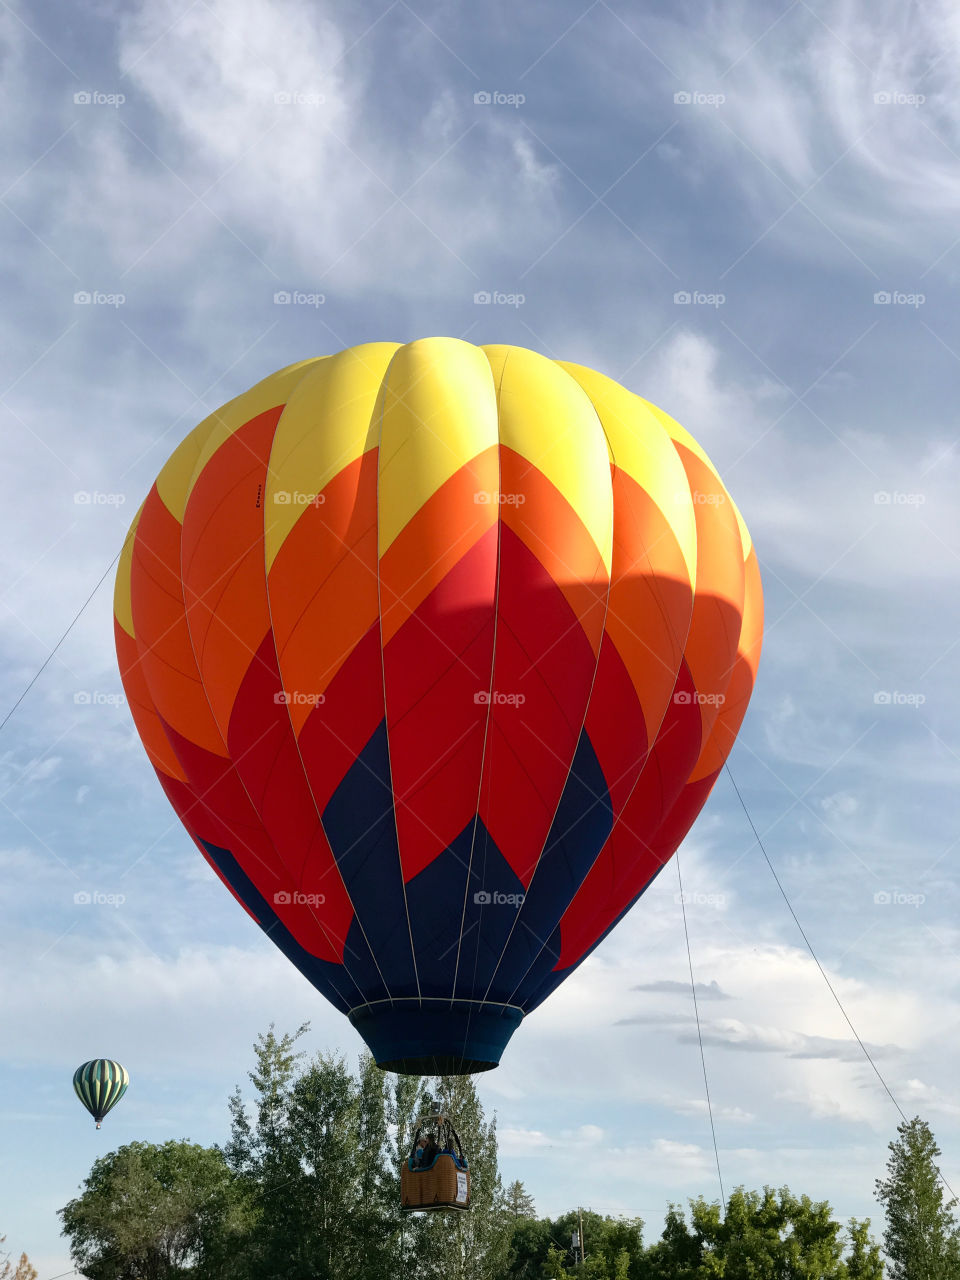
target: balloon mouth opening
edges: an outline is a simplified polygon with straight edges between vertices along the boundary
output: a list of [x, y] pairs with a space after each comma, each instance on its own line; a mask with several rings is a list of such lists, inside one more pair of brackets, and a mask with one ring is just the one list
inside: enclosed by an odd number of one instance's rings
[[523, 1017], [523, 1011], [515, 1006], [445, 999], [413, 999], [376, 1001], [350, 1010], [349, 1018], [366, 1043], [380, 1069], [408, 1075], [465, 1075], [488, 1071], [498, 1067], [504, 1049]]
[[468, 1075], [496, 1069], [498, 1062], [478, 1060], [449, 1055], [399, 1059], [395, 1061], [377, 1061], [377, 1065], [383, 1070], [406, 1075]]

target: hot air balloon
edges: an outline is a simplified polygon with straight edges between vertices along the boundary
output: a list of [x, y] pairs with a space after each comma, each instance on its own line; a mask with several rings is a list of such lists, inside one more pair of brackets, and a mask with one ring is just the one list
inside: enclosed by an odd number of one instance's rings
[[762, 599], [756, 556], [742, 518], [704, 451], [669, 415], [599, 372], [518, 348], [433, 337], [403, 345], [373, 342], [283, 368], [209, 416], [172, 453], [133, 522], [116, 574], [115, 631], [121, 675], [136, 726], [169, 800], [202, 854], [272, 941], [361, 1034], [381, 1067], [402, 1072], [475, 1072], [496, 1066], [513, 1031], [588, 955], [646, 889], [690, 829], [732, 747], [752, 690], [761, 643]]
[[82, 1064], [74, 1073], [73, 1086], [80, 1101], [93, 1117], [99, 1131], [103, 1119], [122, 1098], [129, 1084], [129, 1077], [125, 1068], [116, 1061], [105, 1059], [95, 1059]]

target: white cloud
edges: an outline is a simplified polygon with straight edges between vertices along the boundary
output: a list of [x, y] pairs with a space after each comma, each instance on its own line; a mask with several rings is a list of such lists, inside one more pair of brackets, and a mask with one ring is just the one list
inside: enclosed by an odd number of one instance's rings
[[[493, 246], [509, 213], [517, 237], [533, 244], [553, 222], [554, 166], [539, 155], [517, 122], [475, 108], [471, 100], [427, 76], [424, 109], [413, 123], [405, 100], [403, 119], [376, 132], [365, 126], [371, 85], [362, 57], [351, 50], [329, 9], [295, 0], [224, 0], [186, 8], [172, 0], [137, 6], [121, 22], [120, 59], [132, 103], [123, 120], [94, 120], [85, 134], [86, 161], [75, 175], [68, 205], [71, 223], [99, 236], [121, 271], [139, 263], [129, 288], [146, 279], [155, 290], [172, 267], [183, 272], [203, 246], [226, 241], [262, 279], [265, 304], [276, 287], [419, 292], [449, 291], [451, 273], [472, 294], [474, 257]], [[148, 105], [156, 123], [147, 138], [135, 126], [133, 104]], [[410, 19], [404, 43], [431, 48], [434, 38]], [[457, 141], [469, 133], [485, 158], [480, 166]], [[278, 318], [264, 305], [266, 320]]]
[[[790, 253], [817, 254], [852, 270], [891, 246], [917, 251], [922, 270], [954, 240], [960, 185], [952, 152], [960, 135], [960, 113], [957, 108], [956, 11], [946, 0], [922, 7], [905, 24], [895, 0], [846, 0], [822, 13], [799, 4], [782, 11], [777, 22], [755, 5], [729, 5], [705, 15], [694, 38], [682, 19], [657, 24], [655, 42], [687, 87], [725, 95], [721, 108], [687, 112], [682, 144], [698, 157], [696, 165], [720, 165], [747, 196], [751, 223], [743, 228], [743, 251], [762, 235]], [[920, 223], [940, 237], [932, 242], [916, 235]]]

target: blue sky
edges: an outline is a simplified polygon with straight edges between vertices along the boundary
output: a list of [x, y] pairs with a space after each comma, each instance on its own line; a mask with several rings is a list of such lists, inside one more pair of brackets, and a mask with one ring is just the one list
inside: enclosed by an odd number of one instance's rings
[[[960, 1184], [957, 797], [960, 640], [957, 415], [960, 164], [959, 15], [947, 1], [919, 6], [876, 0], [702, 4], [309, 4], [286, 0], [47, 0], [0, 10], [5, 150], [0, 176], [3, 292], [0, 450], [7, 485], [0, 642], [3, 708], [12, 705], [117, 552], [129, 520], [169, 452], [197, 420], [278, 366], [368, 340], [443, 335], [515, 343], [601, 369], [665, 408], [693, 432], [716, 461], [752, 530], [764, 574], [768, 631], [758, 687], [731, 766], [772, 858], [838, 993], [904, 1109], [931, 1120], [953, 1185]], [[50, 1277], [70, 1267], [55, 1217], [98, 1153], [131, 1139], [221, 1141], [229, 1089], [244, 1077], [257, 1031], [312, 1021], [311, 1047], [359, 1051], [357, 1036], [272, 949], [203, 864], [167, 807], [124, 708], [113, 655], [109, 579], [0, 736], [0, 1149], [0, 1229]], [[480, 1093], [500, 1119], [504, 1176], [523, 1178], [544, 1213], [586, 1202], [605, 1212], [641, 1212], [656, 1235], [667, 1200], [716, 1189], [674, 869], [670, 867], [602, 949], [525, 1025]], [[898, 1117], [861, 1055], [778, 894], [727, 779], [722, 779], [681, 855], [724, 1183], [788, 1183], [847, 1214], [875, 1214], [871, 1191]], [[74, 1066], [102, 1053], [125, 1062], [133, 1080], [128, 1097], [96, 1135], [69, 1090]], [[314, 297], [277, 305], [280, 292]]]

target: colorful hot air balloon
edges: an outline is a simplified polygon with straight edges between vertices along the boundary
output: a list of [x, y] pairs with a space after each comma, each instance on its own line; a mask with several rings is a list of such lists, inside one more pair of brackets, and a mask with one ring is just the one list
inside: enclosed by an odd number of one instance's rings
[[96, 1059], [84, 1063], [74, 1072], [73, 1085], [77, 1096], [96, 1121], [96, 1128], [100, 1129], [102, 1120], [122, 1098], [129, 1084], [129, 1077], [125, 1068], [117, 1062], [105, 1059]]
[[129, 706], [168, 798], [205, 857], [271, 939], [362, 1034], [381, 1067], [403, 1071], [475, 1071], [495, 1066], [513, 1030], [586, 956], [638, 898], [689, 830], [732, 746], [751, 692], [760, 651], [763, 606], [756, 558], [744, 523], [702, 448], [665, 413], [600, 373], [517, 348], [434, 338], [404, 344], [367, 344], [284, 368], [211, 415], [173, 452], [134, 521], [119, 564], [115, 603], [117, 649]]

